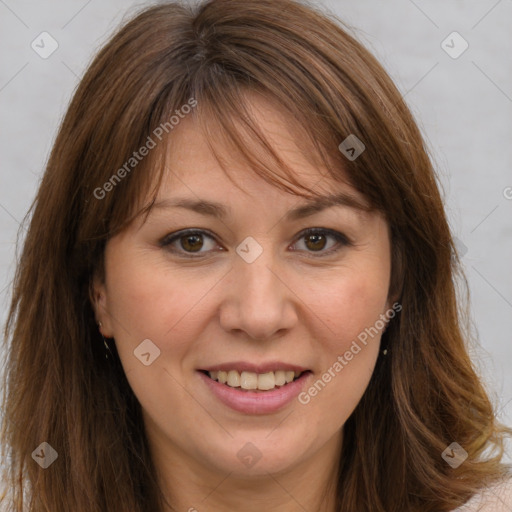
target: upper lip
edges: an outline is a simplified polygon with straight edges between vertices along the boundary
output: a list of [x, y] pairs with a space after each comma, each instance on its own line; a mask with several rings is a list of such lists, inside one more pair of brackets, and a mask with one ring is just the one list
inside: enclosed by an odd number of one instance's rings
[[226, 362], [202, 368], [199, 369], [201, 370], [210, 372], [223, 370], [226, 371], [232, 370], [253, 372], [259, 374], [275, 371], [283, 370], [284, 371], [292, 371], [301, 372], [308, 371], [309, 369], [298, 365], [276, 361], [267, 362], [256, 364], [252, 362], [238, 361], [233, 362]]

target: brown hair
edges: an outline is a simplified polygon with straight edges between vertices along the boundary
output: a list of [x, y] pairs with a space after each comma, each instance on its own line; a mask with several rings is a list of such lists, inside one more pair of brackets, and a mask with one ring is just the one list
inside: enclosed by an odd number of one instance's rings
[[[350, 181], [389, 222], [392, 236], [392, 294], [404, 306], [383, 336], [391, 351], [379, 361], [363, 398], [345, 425], [338, 484], [338, 511], [448, 511], [465, 502], [479, 488], [502, 477], [508, 468], [501, 462], [506, 429], [496, 422], [492, 405], [469, 357], [465, 343], [471, 339], [467, 312], [457, 300], [456, 277], [465, 281], [444, 211], [435, 174], [420, 133], [399, 92], [375, 58], [344, 27], [310, 6], [289, 0], [212, 0], [193, 7], [171, 3], [147, 8], [121, 28], [95, 58], [78, 87], [61, 126], [31, 211], [30, 223], [15, 276], [13, 298], [5, 331], [8, 347], [3, 426], [4, 451], [9, 457], [6, 473], [12, 510], [95, 512], [103, 511], [156, 512], [162, 505], [138, 403], [126, 379], [112, 342], [113, 357], [106, 361], [91, 302], [90, 286], [93, 273], [102, 271], [105, 242], [152, 205], [142, 198], [154, 197], [164, 171], [162, 150], [152, 151], [118, 181], [111, 178], [175, 111], [192, 99], [198, 103], [193, 115], [202, 122], [213, 146], [220, 135], [242, 154], [261, 177], [290, 192], [310, 198], [316, 194], [300, 185], [247, 113], [247, 92], [261, 94], [285, 111], [311, 149], [309, 158], [320, 157], [331, 177], [341, 182], [343, 169]], [[58, 460], [44, 471], [30, 458], [33, 450], [45, 440], [58, 452]], [[470, 457], [454, 470], [440, 456], [453, 440], [461, 444]], [[351, 133], [365, 143], [366, 150], [352, 162], [337, 147]], [[164, 149], [173, 132], [167, 124], [166, 136], [158, 146]]]

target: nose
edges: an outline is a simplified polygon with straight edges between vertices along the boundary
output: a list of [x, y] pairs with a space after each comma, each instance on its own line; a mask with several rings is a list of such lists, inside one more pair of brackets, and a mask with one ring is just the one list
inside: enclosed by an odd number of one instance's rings
[[226, 290], [220, 313], [220, 324], [226, 332], [244, 332], [247, 337], [254, 340], [263, 341], [282, 335], [295, 326], [298, 320], [297, 299], [293, 289], [293, 283], [288, 283], [286, 277], [273, 260], [270, 250], [265, 250], [253, 263], [248, 263], [237, 256], [224, 289]]

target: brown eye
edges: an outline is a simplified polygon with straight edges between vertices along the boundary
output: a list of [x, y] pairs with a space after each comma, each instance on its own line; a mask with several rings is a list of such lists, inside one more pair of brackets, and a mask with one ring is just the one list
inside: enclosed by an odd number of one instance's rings
[[[187, 231], [183, 231], [168, 235], [164, 239], [160, 241], [160, 245], [174, 253], [187, 257], [198, 257], [207, 255], [216, 246], [214, 237], [205, 232], [196, 230], [191, 230]], [[210, 246], [208, 248], [208, 240]]]
[[201, 249], [203, 245], [202, 236], [197, 234], [190, 235], [184, 235], [179, 238], [181, 247], [187, 251], [196, 252]]
[[326, 237], [322, 234], [309, 234], [311, 235], [306, 235], [305, 238], [306, 242], [305, 243], [308, 248], [314, 251], [321, 250], [325, 247], [326, 243]]
[[[327, 256], [338, 251], [345, 246], [353, 245], [348, 238], [342, 233], [330, 229], [314, 228], [310, 228], [301, 233], [297, 243], [303, 243], [305, 248], [298, 248], [308, 253], [319, 253], [314, 255], [314, 257], [320, 257]], [[330, 238], [333, 242], [329, 245], [329, 240]]]
[[[220, 251], [226, 250], [216, 244], [213, 236], [202, 230], [188, 230], [170, 234], [160, 241], [160, 246], [180, 256], [193, 258], [196, 257], [202, 257], [211, 255], [213, 249]], [[310, 228], [301, 233], [296, 244], [303, 243], [305, 247], [299, 248], [300, 251], [315, 257], [327, 256], [338, 251], [343, 247], [352, 245], [351, 241], [342, 233], [330, 229], [314, 228]], [[329, 238], [331, 242], [329, 245]]]

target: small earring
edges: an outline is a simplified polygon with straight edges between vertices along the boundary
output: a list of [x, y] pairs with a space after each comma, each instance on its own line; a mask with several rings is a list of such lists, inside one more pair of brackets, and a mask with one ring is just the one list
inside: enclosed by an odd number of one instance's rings
[[109, 357], [109, 353], [111, 356], [112, 354], [111, 350], [107, 342], [105, 337], [101, 331], [102, 324], [103, 323], [99, 322], [98, 327], [99, 327], [99, 331], [103, 339], [104, 346], [105, 348], [105, 357], [108, 361]]

